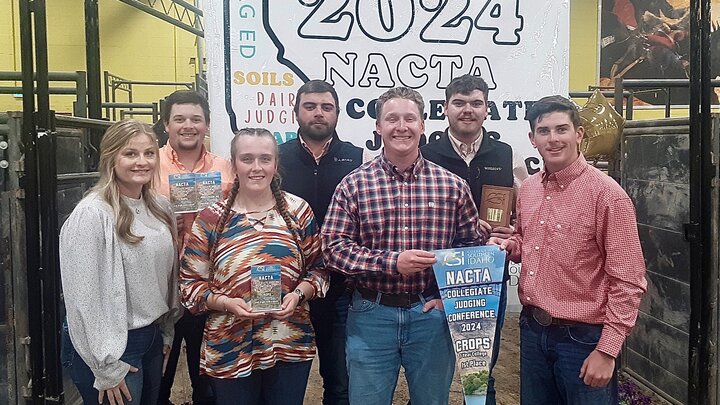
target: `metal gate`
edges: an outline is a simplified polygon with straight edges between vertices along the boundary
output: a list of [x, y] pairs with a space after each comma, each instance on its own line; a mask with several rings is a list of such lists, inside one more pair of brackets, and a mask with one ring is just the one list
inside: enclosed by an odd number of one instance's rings
[[[0, 285], [4, 286], [0, 308], [0, 338], [8, 344], [0, 347], [0, 404], [51, 403], [81, 403], [73, 384], [63, 376], [59, 361], [60, 322], [64, 315], [60, 285], [59, 267], [55, 256], [42, 261], [43, 265], [34, 274], [28, 263], [34, 255], [25, 248], [28, 236], [26, 218], [38, 213], [29, 212], [27, 183], [29, 173], [24, 153], [27, 148], [22, 138], [23, 114], [18, 112], [0, 114], [0, 218]], [[49, 245], [57, 245], [58, 231], [77, 203], [95, 182], [98, 176], [93, 170], [97, 160], [97, 154], [92, 145], [91, 139], [104, 131], [111, 123], [106, 121], [50, 115], [50, 130], [38, 136], [46, 137], [38, 163], [39, 174], [45, 186], [37, 195], [44, 205], [54, 207], [54, 211], [41, 221], [57, 224], [51, 234], [42, 236], [43, 250]], [[48, 177], [47, 172], [54, 169], [56, 174]]]

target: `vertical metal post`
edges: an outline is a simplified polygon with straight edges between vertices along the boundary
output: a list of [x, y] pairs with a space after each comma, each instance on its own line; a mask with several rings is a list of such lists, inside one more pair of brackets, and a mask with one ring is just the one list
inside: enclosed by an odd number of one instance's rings
[[[197, 74], [201, 76], [204, 70], [204, 52], [205, 54], [204, 45], [204, 37], [196, 36], [197, 46], [196, 45], [197, 55], [197, 62], [196, 64]], [[202, 9], [202, 0], [195, 0], [195, 5], [198, 9]], [[194, 28], [202, 29], [196, 23]], [[195, 17], [194, 22], [198, 22], [198, 17]], [[200, 89], [196, 87], [195, 91], [200, 91]]]
[[[105, 102], [111, 101], [110, 100], [110, 85], [109, 72], [107, 71], [103, 71], [103, 81], [105, 96]], [[106, 106], [105, 111], [105, 116], [110, 119], [110, 108]]]
[[77, 71], [76, 87], [77, 97], [77, 105], [74, 112], [74, 115], [80, 117], [87, 117], [87, 75], [85, 71]]
[[59, 313], [60, 295], [58, 241], [57, 210], [56, 204], [57, 190], [56, 152], [54, 130], [49, 95], [48, 58], [46, 0], [34, 0], [34, 21], [37, 99], [38, 110], [36, 115], [37, 133], [37, 166], [41, 239], [42, 243], [41, 260], [43, 325], [44, 371], [44, 398], [47, 403], [61, 403], [63, 394], [62, 371], [60, 364], [60, 326]]
[[102, 119], [101, 102], [101, 76], [99, 26], [98, 0], [85, 0], [85, 29], [86, 51], [87, 86], [88, 98], [88, 113], [89, 118]]
[[[100, 52], [99, 21], [98, 0], [85, 0], [85, 25], [86, 57], [88, 112], [88, 117], [95, 119], [102, 119], [102, 97], [101, 74]], [[94, 129], [89, 131], [89, 144], [94, 150], [99, 151], [102, 132]], [[88, 170], [96, 170], [99, 163], [99, 153], [91, 154], [88, 163]]]
[[31, 390], [30, 394], [34, 403], [41, 403], [44, 391], [42, 334], [43, 336], [42, 315], [42, 283], [40, 275], [40, 253], [39, 203], [36, 167], [37, 163], [34, 88], [33, 32], [32, 23], [32, 0], [19, 0], [20, 22], [21, 62], [23, 97], [23, 119], [22, 138], [24, 158], [24, 174], [20, 180], [20, 186], [24, 194], [25, 230], [25, 248], [27, 272], [27, 301], [29, 333], [31, 337], [29, 344], [31, 368]]
[[689, 143], [690, 163], [690, 221], [685, 227], [686, 236], [690, 243], [690, 292], [691, 296], [689, 365], [688, 404], [709, 405], [714, 402], [717, 390], [716, 350], [711, 346], [717, 336], [713, 336], [715, 312], [717, 300], [717, 273], [712, 267], [712, 217], [711, 194], [714, 174], [711, 156], [711, 115], [710, 58], [708, 54], [710, 47], [710, 0], [690, 0], [691, 40], [690, 109], [690, 139]]
[[623, 78], [619, 77], [615, 79], [614, 88], [614, 106], [616, 111], [622, 116], [623, 114], [624, 89]]

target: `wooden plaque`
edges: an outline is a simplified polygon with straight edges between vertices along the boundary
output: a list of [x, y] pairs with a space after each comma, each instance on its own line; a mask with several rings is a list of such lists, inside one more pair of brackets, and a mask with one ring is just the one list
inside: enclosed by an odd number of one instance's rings
[[501, 226], [508, 227], [510, 223], [510, 216], [513, 203], [513, 188], [489, 185], [483, 185], [479, 210], [480, 218], [488, 223], [493, 227]]

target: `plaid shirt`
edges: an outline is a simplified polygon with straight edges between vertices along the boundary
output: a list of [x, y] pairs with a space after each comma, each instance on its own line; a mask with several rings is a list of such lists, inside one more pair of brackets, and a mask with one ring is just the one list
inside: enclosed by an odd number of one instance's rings
[[613, 179], [586, 163], [584, 156], [580, 155], [574, 163], [558, 172], [549, 174], [544, 170], [530, 177], [522, 185], [517, 203], [518, 219], [514, 237], [518, 245], [509, 258], [517, 263], [522, 257], [522, 269], [519, 285], [519, 294], [522, 304], [540, 307], [555, 317], [584, 323], [605, 325], [596, 349], [614, 357], [617, 356], [626, 337], [634, 326], [642, 294], [646, 291], [645, 265], [639, 240], [634, 207], [628, 195]]
[[397, 270], [397, 260], [400, 252], [411, 249], [432, 250], [483, 244], [485, 240], [477, 228], [478, 214], [467, 183], [459, 177], [420, 156], [412, 166], [402, 173], [386, 159], [383, 154], [364, 164], [347, 176], [338, 186], [332, 199], [321, 231], [325, 258], [327, 268], [356, 278], [359, 286], [385, 293], [419, 293], [425, 291], [437, 292], [437, 285], [431, 268], [409, 275], [400, 275]]

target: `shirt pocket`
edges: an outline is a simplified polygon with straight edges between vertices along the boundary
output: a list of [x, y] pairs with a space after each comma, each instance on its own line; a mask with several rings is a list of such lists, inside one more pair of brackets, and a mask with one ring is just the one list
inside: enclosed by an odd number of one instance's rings
[[585, 224], [560, 221], [551, 225], [551, 229], [547, 230], [550, 234], [548, 247], [553, 259], [560, 267], [570, 269], [577, 267], [578, 264], [591, 256], [591, 252], [595, 250], [596, 242], [594, 227]]
[[456, 213], [455, 202], [446, 197], [443, 198], [436, 198], [425, 201], [418, 207], [410, 207], [413, 211], [411, 217], [418, 219], [415, 223], [417, 227], [417, 231], [425, 238], [430, 238], [427, 240], [435, 240], [438, 236], [449, 233], [454, 234], [457, 220]]

